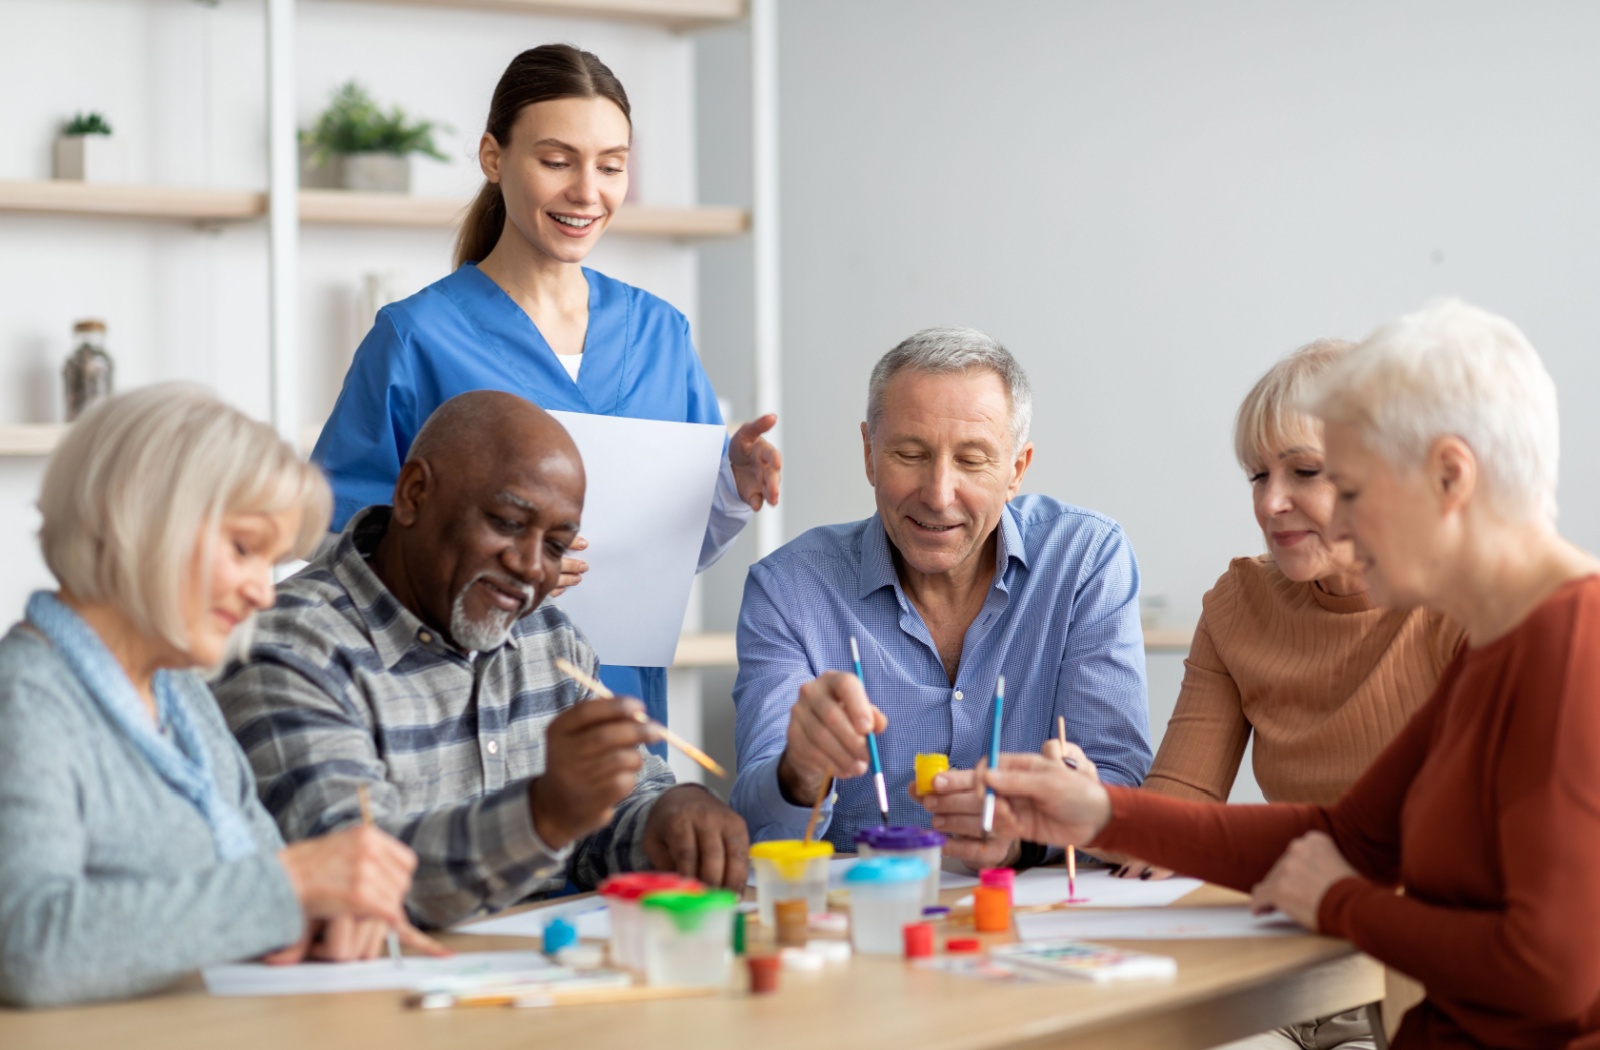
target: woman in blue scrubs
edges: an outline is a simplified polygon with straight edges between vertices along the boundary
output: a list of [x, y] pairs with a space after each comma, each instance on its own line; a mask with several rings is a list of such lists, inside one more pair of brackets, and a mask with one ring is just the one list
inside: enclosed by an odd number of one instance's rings
[[[581, 265], [621, 206], [627, 190], [632, 117], [622, 84], [596, 56], [567, 45], [543, 45], [516, 56], [497, 85], [478, 155], [486, 180], [459, 232], [454, 273], [379, 312], [374, 327], [359, 346], [337, 402], [312, 455], [328, 475], [335, 493], [334, 529], [341, 529], [359, 508], [387, 502], [412, 440], [432, 410], [451, 397], [477, 388], [509, 391], [549, 409], [669, 421], [722, 424], [715, 393], [695, 351], [684, 315], [661, 299]], [[777, 421], [771, 414], [746, 424], [730, 439], [699, 559], [702, 570], [723, 553], [755, 510], [778, 499], [782, 456], [763, 436]], [[602, 666], [601, 678], [616, 692], [643, 698], [653, 717], [667, 721], [665, 669]], [[562, 586], [577, 584], [587, 564], [570, 557], [563, 560]]]

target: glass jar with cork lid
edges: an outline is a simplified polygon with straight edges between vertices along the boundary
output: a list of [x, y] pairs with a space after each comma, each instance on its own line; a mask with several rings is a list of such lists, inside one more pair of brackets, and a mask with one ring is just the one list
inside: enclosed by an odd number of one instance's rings
[[97, 319], [83, 319], [73, 326], [73, 341], [75, 348], [68, 357], [63, 369], [67, 422], [74, 421], [92, 402], [112, 394], [114, 385], [114, 363], [105, 349], [106, 323]]

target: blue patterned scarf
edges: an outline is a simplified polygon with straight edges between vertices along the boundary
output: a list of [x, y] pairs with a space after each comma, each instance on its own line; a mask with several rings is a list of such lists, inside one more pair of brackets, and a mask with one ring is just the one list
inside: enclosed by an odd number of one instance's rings
[[125, 672], [92, 628], [52, 593], [41, 591], [30, 596], [25, 609], [28, 622], [48, 639], [65, 663], [110, 720], [173, 789], [197, 808], [212, 832], [219, 859], [228, 862], [254, 855], [258, 846], [241, 812], [222, 792], [212, 775], [211, 757], [177, 692], [172, 673], [158, 670], [152, 678], [159, 723], [170, 728], [171, 740], [161, 735]]

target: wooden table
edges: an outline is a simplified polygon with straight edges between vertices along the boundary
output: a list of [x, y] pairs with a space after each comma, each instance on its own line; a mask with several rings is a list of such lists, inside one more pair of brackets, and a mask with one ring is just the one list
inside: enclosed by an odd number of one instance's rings
[[[801, 1050], [861, 1045], [896, 1050], [979, 1050], [1004, 1047], [1189, 1048], [1197, 1050], [1299, 1020], [1350, 1009], [1383, 998], [1383, 968], [1342, 941], [1310, 935], [1239, 940], [1140, 942], [1131, 946], [1176, 957], [1180, 973], [1172, 983], [1130, 982], [1099, 987], [1073, 983], [1006, 985], [921, 970], [891, 957], [856, 956], [849, 965], [814, 974], [784, 972], [777, 994], [758, 998], [736, 991], [709, 998], [524, 1010], [489, 1008], [421, 1012], [403, 1008], [399, 993], [263, 998], [212, 998], [194, 978], [163, 994], [123, 1003], [32, 1012], [0, 1009], [0, 1048], [7, 1050], [312, 1050], [373, 1047], [388, 1050], [488, 1050], [571, 1047], [582, 1050]], [[509, 938], [451, 935], [443, 939], [463, 951], [531, 947], [531, 942]], [[1241, 896], [1207, 886], [1181, 901], [1186, 905], [1236, 902]]]

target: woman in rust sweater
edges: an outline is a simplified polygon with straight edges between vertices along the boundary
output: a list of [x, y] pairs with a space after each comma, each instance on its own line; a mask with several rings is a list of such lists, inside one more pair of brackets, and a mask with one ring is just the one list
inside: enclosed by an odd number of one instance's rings
[[1554, 385], [1532, 347], [1509, 321], [1448, 300], [1384, 326], [1313, 386], [1308, 407], [1326, 423], [1327, 470], [1338, 488], [1333, 535], [1352, 539], [1374, 601], [1392, 607], [1427, 606], [1463, 625], [1467, 637], [1431, 697], [1338, 803], [1225, 806], [1112, 787], [1066, 768], [1054, 742], [1039, 756], [1008, 755], [986, 778], [1000, 797], [995, 832], [1037, 842], [1102, 846], [1250, 892], [1257, 911], [1280, 910], [1310, 930], [1347, 938], [1366, 953], [1422, 981], [1428, 997], [1407, 1015], [1393, 1045], [1398, 1050], [1428, 1047], [1600, 1047], [1600, 630], [1600, 561], [1563, 540], [1554, 528], [1558, 428]]

